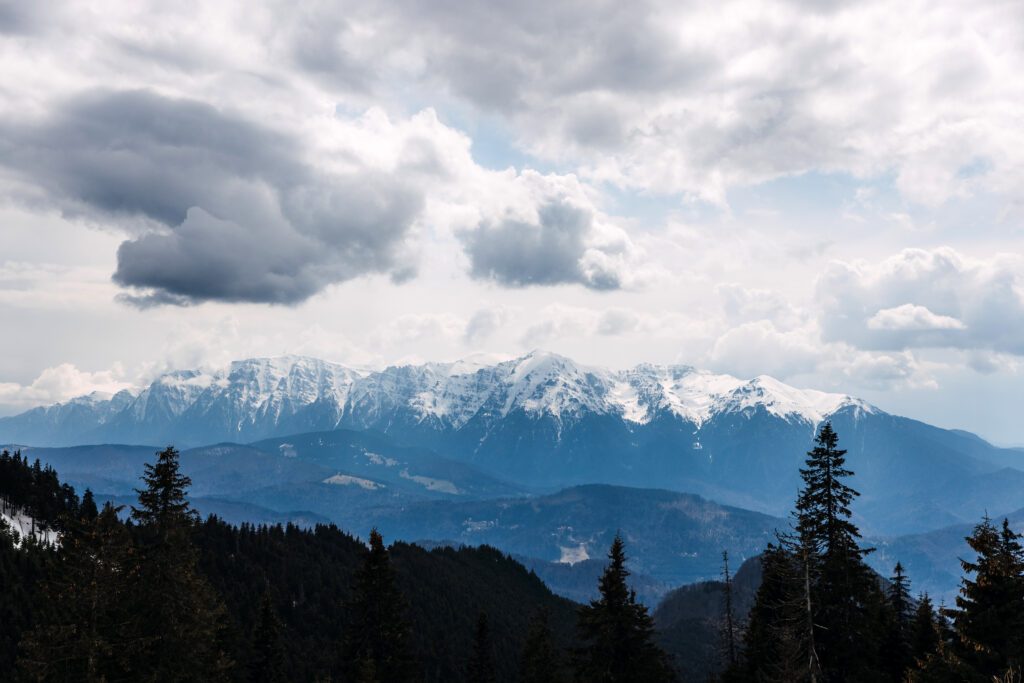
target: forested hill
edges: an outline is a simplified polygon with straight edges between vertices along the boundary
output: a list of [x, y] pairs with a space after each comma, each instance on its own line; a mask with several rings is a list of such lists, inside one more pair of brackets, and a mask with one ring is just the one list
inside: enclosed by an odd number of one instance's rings
[[[329, 524], [306, 530], [293, 526], [232, 526], [212, 517], [188, 530], [198, 570], [191, 587], [187, 563], [190, 550], [177, 559], [184, 565], [161, 568], [194, 595], [212, 588], [212, 618], [223, 626], [216, 634], [227, 665], [222, 680], [276, 680], [252, 673], [255, 665], [277, 651], [282, 681], [349, 680], [351, 661], [345, 656], [358, 619], [358, 578], [368, 558], [366, 545]], [[144, 521], [120, 522], [117, 516], [97, 512], [90, 495], [81, 501], [54, 473], [7, 454], [0, 459], [0, 495], [43, 528], [62, 531], [63, 545], [51, 548], [28, 540], [17, 545], [9, 530], [0, 533], [0, 632], [0, 680], [11, 680], [18, 670], [29, 680], [83, 680], [71, 673], [80, 642], [67, 631], [82, 628], [75, 622], [86, 591], [102, 605], [89, 616], [99, 617], [104, 666], [132, 671], [132, 660], [145, 651], [145, 643], [117, 629], [104, 629], [104, 623], [158, 613], [163, 595], [134, 591], [127, 576], [115, 575], [86, 578], [83, 569], [96, 552], [110, 561], [145, 552], [148, 526]], [[489, 547], [429, 550], [400, 542], [387, 549], [397, 586], [396, 623], [401, 621], [418, 681], [464, 681], [474, 650], [480, 616], [485, 614], [489, 631], [488, 644], [497, 680], [515, 680], [532, 618], [545, 612], [556, 651], [564, 651], [573, 643], [578, 605], [551, 593], [540, 579], [503, 553]], [[174, 652], [170, 642], [160, 646]]]

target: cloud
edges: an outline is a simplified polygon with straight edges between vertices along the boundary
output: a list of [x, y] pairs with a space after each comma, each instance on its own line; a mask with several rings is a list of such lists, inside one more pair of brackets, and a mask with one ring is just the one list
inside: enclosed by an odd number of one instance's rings
[[[912, 352], [884, 353], [860, 351], [841, 344], [832, 346], [832, 352], [827, 359], [822, 362], [819, 370], [823, 375], [833, 378], [833, 384], [843, 386], [850, 382], [857, 386], [881, 390], [894, 390], [912, 388], [937, 389], [939, 384]], [[836, 374], [842, 379], [837, 381]]]
[[485, 341], [509, 320], [509, 311], [502, 307], [480, 309], [475, 312], [466, 323], [463, 339], [466, 344], [472, 346], [478, 345]]
[[517, 317], [516, 321], [528, 325], [519, 340], [522, 347], [531, 348], [572, 339], [581, 340], [591, 346], [599, 336], [603, 338], [636, 339], [641, 345], [650, 343], [656, 340], [677, 350], [680, 342], [692, 342], [694, 346], [705, 343], [709, 336], [709, 320], [667, 311], [656, 313], [616, 307], [602, 309], [561, 304], [551, 304]]
[[733, 323], [739, 323], [764, 320], [770, 321], [780, 327], [789, 328], [800, 325], [806, 316], [799, 311], [776, 292], [764, 289], [750, 289], [734, 283], [715, 286], [715, 292], [720, 296], [727, 320]]
[[1017, 255], [999, 255], [986, 259], [969, 258], [950, 248], [939, 248], [931, 250], [909, 249], [876, 263], [863, 261], [831, 263], [819, 280], [816, 290], [816, 302], [820, 312], [823, 337], [826, 341], [841, 341], [863, 349], [896, 350], [912, 348], [947, 348], [983, 350], [1024, 355], [1024, 259]]
[[733, 327], [717, 338], [709, 353], [709, 360], [712, 367], [744, 377], [752, 377], [763, 373], [783, 378], [815, 371], [824, 354], [823, 348], [804, 330], [780, 331], [769, 321], [762, 320]]
[[904, 304], [896, 307], [880, 310], [867, 321], [867, 327], [872, 330], [895, 330], [912, 331], [935, 330], [966, 330], [965, 324], [955, 318], [947, 316], [937, 315], [925, 307], [911, 304]]
[[130, 382], [126, 381], [124, 369], [119, 363], [108, 370], [93, 372], [79, 370], [74, 364], [64, 363], [43, 370], [30, 384], [0, 383], [0, 406], [18, 409], [23, 409], [38, 405], [65, 401], [73, 398], [95, 392], [112, 394], [133, 386]]
[[595, 290], [618, 289], [632, 282], [631, 268], [638, 257], [638, 251], [625, 232], [610, 223], [591, 203], [579, 181], [573, 176], [543, 175], [533, 171], [526, 171], [509, 181], [511, 200], [480, 220], [474, 228], [460, 232], [460, 238], [471, 263], [471, 276], [513, 287], [576, 283]]
[[197, 101], [165, 97], [148, 91], [98, 91], [71, 98], [45, 122], [5, 126], [0, 133], [9, 152], [6, 163], [31, 180], [67, 213], [115, 224], [136, 235], [120, 245], [114, 281], [135, 291], [124, 299], [140, 305], [224, 301], [296, 304], [332, 284], [370, 273], [388, 273], [400, 279], [411, 269], [404, 243], [424, 202], [419, 191], [395, 176], [357, 162], [355, 172], [330, 172], [304, 161], [300, 141]]

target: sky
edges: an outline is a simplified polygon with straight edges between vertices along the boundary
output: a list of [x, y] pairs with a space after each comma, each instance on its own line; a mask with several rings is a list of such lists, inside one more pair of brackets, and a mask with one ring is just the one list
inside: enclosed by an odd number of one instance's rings
[[1024, 444], [1024, 8], [1018, 1], [594, 1], [192, 2], [0, 2], [0, 415], [90, 392], [141, 385], [168, 369], [221, 366], [234, 359], [295, 352], [366, 368], [486, 354], [505, 358], [543, 347], [583, 363], [622, 369], [642, 362], [687, 364], [744, 377], [768, 374], [794, 385], [859, 395], [885, 410], [978, 433], [1000, 444]]

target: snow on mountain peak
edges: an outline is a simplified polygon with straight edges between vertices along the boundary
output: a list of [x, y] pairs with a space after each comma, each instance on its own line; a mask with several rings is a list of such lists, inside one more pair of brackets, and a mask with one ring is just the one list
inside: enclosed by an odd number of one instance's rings
[[854, 405], [869, 412], [875, 410], [864, 402], [846, 395], [831, 393], [808, 389], [797, 389], [767, 375], [761, 375], [736, 388], [726, 400], [723, 406], [723, 411], [741, 411], [762, 406], [770, 413], [783, 418], [800, 417], [812, 423], [817, 424], [846, 405]]
[[111, 398], [94, 395], [75, 400], [95, 408], [98, 424], [115, 419], [119, 425], [172, 425], [202, 421], [213, 434], [265, 434], [304, 414], [298, 425], [376, 427], [396, 419], [433, 423], [443, 429], [460, 429], [475, 418], [487, 425], [519, 411], [534, 419], [551, 418], [560, 424], [590, 415], [614, 417], [638, 425], [666, 417], [684, 420], [699, 427], [718, 414], [761, 410], [787, 420], [798, 419], [816, 424], [849, 404], [873, 413], [871, 406], [848, 396], [794, 388], [766, 375], [747, 380], [681, 365], [659, 366], [645, 363], [621, 372], [583, 365], [555, 353], [537, 350], [511, 360], [479, 355], [451, 363], [393, 366], [377, 371], [354, 370], [342, 365], [304, 356], [242, 359], [216, 371], [187, 370], [164, 373], [137, 395], [123, 391]]

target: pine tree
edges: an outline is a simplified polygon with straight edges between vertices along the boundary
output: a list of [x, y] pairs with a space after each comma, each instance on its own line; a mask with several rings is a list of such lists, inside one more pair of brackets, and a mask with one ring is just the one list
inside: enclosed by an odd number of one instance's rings
[[[348, 671], [350, 677], [367, 676], [369, 671], [381, 682], [404, 681], [413, 678], [413, 669], [408, 647], [408, 627], [405, 616], [405, 602], [397, 586], [395, 573], [380, 533], [374, 528], [370, 534], [370, 545], [362, 566], [355, 575], [351, 599], [347, 605], [350, 620], [342, 648], [342, 668]], [[372, 661], [372, 668], [366, 663]]]
[[888, 606], [887, 633], [883, 646], [883, 659], [886, 663], [890, 678], [895, 681], [903, 680], [905, 672], [913, 666], [914, 658], [910, 642], [913, 614], [909, 590], [909, 582], [901, 563], [897, 562], [890, 580], [887, 593]]
[[982, 679], [987, 680], [1024, 665], [1024, 552], [1019, 541], [1021, 537], [1010, 529], [1008, 521], [1004, 520], [1001, 530], [997, 530], [986, 515], [966, 540], [978, 557], [973, 561], [960, 560], [965, 573], [956, 603], [955, 626], [959, 641], [958, 656]]
[[479, 613], [474, 635], [472, 652], [467, 667], [467, 683], [494, 683], [496, 679], [493, 648], [488, 621], [485, 613]]
[[287, 679], [285, 672], [285, 650], [282, 632], [284, 628], [274, 608], [269, 586], [261, 598], [256, 623], [253, 629], [251, 644], [252, 654], [249, 665], [249, 682], [254, 683], [285, 683]]
[[804, 483], [796, 504], [797, 553], [803, 558], [809, 587], [808, 601], [811, 606], [812, 637], [817, 658], [826, 680], [841, 680], [878, 678], [881, 674], [881, 636], [884, 632], [885, 602], [875, 577], [862, 559], [872, 550], [860, 548], [860, 532], [851, 521], [851, 502], [860, 494], [843, 482], [854, 473], [845, 467], [845, 450], [838, 449], [838, 436], [827, 421], [818, 434], [815, 447], [807, 454], [806, 467], [799, 470]]
[[178, 451], [170, 446], [159, 453], [155, 464], [147, 464], [143, 478], [144, 488], [137, 490], [140, 507], [133, 507], [131, 517], [138, 525], [136, 554], [131, 576], [129, 601], [134, 619], [133, 629], [138, 639], [132, 662], [132, 673], [136, 680], [167, 681], [221, 680], [231, 664], [223, 651], [223, 608], [218, 597], [197, 570], [197, 553], [191, 538], [199, 517], [186, 500], [186, 491], [192, 481], [179, 472]]
[[561, 659], [553, 641], [553, 636], [548, 621], [548, 615], [545, 610], [541, 610], [532, 617], [520, 661], [519, 678], [520, 683], [558, 683], [563, 680]]
[[940, 632], [935, 613], [931, 600], [926, 592], [918, 598], [918, 605], [911, 626], [910, 643], [911, 655], [920, 667], [931, 656], [935, 655], [938, 651], [940, 643]]
[[92, 521], [98, 516], [99, 512], [95, 502], [93, 492], [87, 488], [83, 495], [80, 506], [80, 512], [79, 516], [86, 521]]
[[576, 654], [576, 679], [595, 683], [632, 682], [641, 683], [672, 680], [673, 674], [666, 655], [655, 643], [653, 622], [645, 606], [637, 602], [635, 593], [627, 585], [628, 572], [623, 541], [617, 533], [608, 555], [609, 563], [599, 581], [600, 598], [581, 608], [578, 620], [579, 636], [584, 645]]
[[730, 680], [771, 681], [807, 681], [807, 656], [810, 651], [810, 644], [806, 642], [805, 615], [800, 566], [795, 555], [787, 551], [789, 544], [780, 540], [779, 544], [769, 543], [760, 559], [762, 576], [749, 617], [744, 639], [743, 659], [739, 665], [727, 671]]
[[797, 532], [801, 540], [806, 543], [813, 554], [845, 562], [862, 558], [871, 551], [860, 549], [858, 543], [860, 536], [859, 530], [850, 520], [852, 513], [850, 507], [853, 500], [860, 493], [843, 483], [843, 479], [852, 476], [853, 472], [845, 467], [845, 450], [838, 449], [838, 436], [829, 422], [825, 422], [816, 439], [816, 446], [807, 454], [806, 467], [799, 470], [804, 484], [796, 502]]
[[722, 555], [723, 603], [722, 634], [723, 648], [726, 668], [731, 669], [737, 666], [738, 660], [737, 637], [736, 619], [733, 604], [733, 590], [732, 579], [729, 568], [728, 551], [723, 551]]
[[117, 515], [119, 508], [114, 508], [108, 503], [101, 513], [91, 517], [88, 508], [80, 521], [68, 522], [59, 547], [57, 560], [43, 589], [43, 601], [54, 609], [40, 611], [41, 621], [24, 637], [19, 665], [25, 677], [31, 680], [95, 682], [126, 677], [129, 671], [126, 655], [130, 648], [132, 636], [123, 607], [125, 574], [132, 540]]

